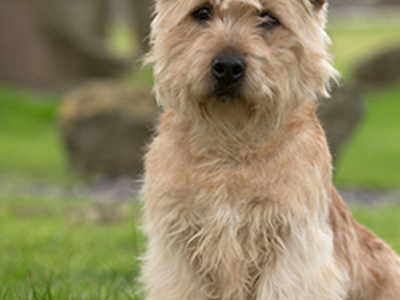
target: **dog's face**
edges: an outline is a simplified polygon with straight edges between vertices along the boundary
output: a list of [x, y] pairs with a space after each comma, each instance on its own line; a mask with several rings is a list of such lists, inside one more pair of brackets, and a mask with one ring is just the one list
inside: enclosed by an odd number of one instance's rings
[[221, 115], [221, 111], [229, 112], [231, 107], [239, 107], [245, 117], [252, 115], [275, 117], [274, 120], [281, 118], [289, 111], [295, 108], [307, 98], [311, 97], [315, 98], [318, 93], [326, 93], [325, 87], [327, 82], [335, 73], [326, 50], [328, 39], [324, 30], [326, 5], [324, 0], [161, 0], [157, 1], [156, 16], [152, 26], [152, 39], [153, 47], [148, 60], [154, 64], [155, 89], [157, 99], [161, 105], [172, 108], [181, 117], [196, 118], [200, 115]]

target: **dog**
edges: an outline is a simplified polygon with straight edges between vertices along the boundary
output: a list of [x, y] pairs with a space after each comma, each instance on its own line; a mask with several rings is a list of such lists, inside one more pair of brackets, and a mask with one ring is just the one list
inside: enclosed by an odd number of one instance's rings
[[141, 277], [149, 300], [400, 300], [400, 261], [397, 255], [379, 238], [356, 222], [333, 185], [331, 158], [324, 132], [315, 115], [316, 99], [322, 95], [328, 95], [329, 85], [337, 76], [327, 49], [329, 39], [325, 31], [327, 4], [324, 0], [157, 0], [151, 36], [152, 48], [146, 61], [154, 66], [155, 96], [163, 111], [160, 117], [155, 138], [149, 146], [145, 159], [143, 194], [145, 201], [144, 227], [149, 239]]

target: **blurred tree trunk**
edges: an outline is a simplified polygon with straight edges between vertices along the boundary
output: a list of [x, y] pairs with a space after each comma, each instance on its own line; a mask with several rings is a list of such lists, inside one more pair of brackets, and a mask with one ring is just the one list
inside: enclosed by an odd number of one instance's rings
[[89, 33], [89, 31], [81, 30], [74, 25], [74, 21], [67, 12], [68, 8], [68, 2], [62, 2], [55, 0], [0, 0], [0, 80], [14, 83], [32, 88], [59, 89], [65, 88], [84, 79], [94, 77], [107, 77], [119, 75], [128, 69], [128, 63], [115, 58], [107, 52], [101, 38]]
[[92, 7], [91, 24], [92, 22], [91, 30], [95, 35], [99, 37], [104, 38], [106, 37], [109, 23], [109, 19], [110, 5], [109, 0], [97, 0], [93, 3]]
[[150, 32], [150, 28], [152, 9], [153, 1], [147, 0], [127, 0], [129, 14], [131, 23], [136, 32], [139, 42], [140, 50], [143, 52], [147, 52], [149, 49], [149, 42], [148, 37]]

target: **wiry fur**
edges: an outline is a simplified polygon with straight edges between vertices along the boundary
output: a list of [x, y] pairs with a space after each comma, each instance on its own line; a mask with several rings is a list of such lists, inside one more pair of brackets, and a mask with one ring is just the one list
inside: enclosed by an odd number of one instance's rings
[[[157, 100], [164, 108], [157, 135], [149, 148], [145, 165], [146, 172], [143, 190], [146, 203], [145, 227], [149, 237], [149, 244], [143, 271], [143, 278], [150, 300], [400, 300], [400, 261], [394, 252], [374, 235], [356, 223], [333, 186], [331, 180], [331, 158], [323, 131], [314, 113], [316, 95], [327, 93], [327, 81], [336, 75], [326, 51], [328, 39], [324, 31], [325, 17], [324, 1], [296, 0], [214, 0], [209, 2], [215, 10], [214, 20], [203, 25], [191, 18], [191, 13], [205, 3], [197, 0], [158, 0], [152, 30], [153, 47], [147, 62], [154, 63], [155, 91]], [[246, 59], [247, 69], [236, 100], [222, 101], [212, 93], [214, 87], [210, 67], [213, 57], [220, 52], [238, 53]], [[268, 32], [259, 27], [259, 11], [268, 9], [282, 21], [280, 26]]]

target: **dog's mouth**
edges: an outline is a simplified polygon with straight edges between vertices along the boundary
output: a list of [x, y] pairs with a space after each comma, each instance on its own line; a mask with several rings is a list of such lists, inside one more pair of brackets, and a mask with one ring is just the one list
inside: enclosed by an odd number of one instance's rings
[[223, 103], [232, 102], [236, 101], [243, 98], [241, 83], [236, 83], [226, 86], [221, 85], [217, 83], [214, 87], [212, 92], [210, 96], [214, 98]]

